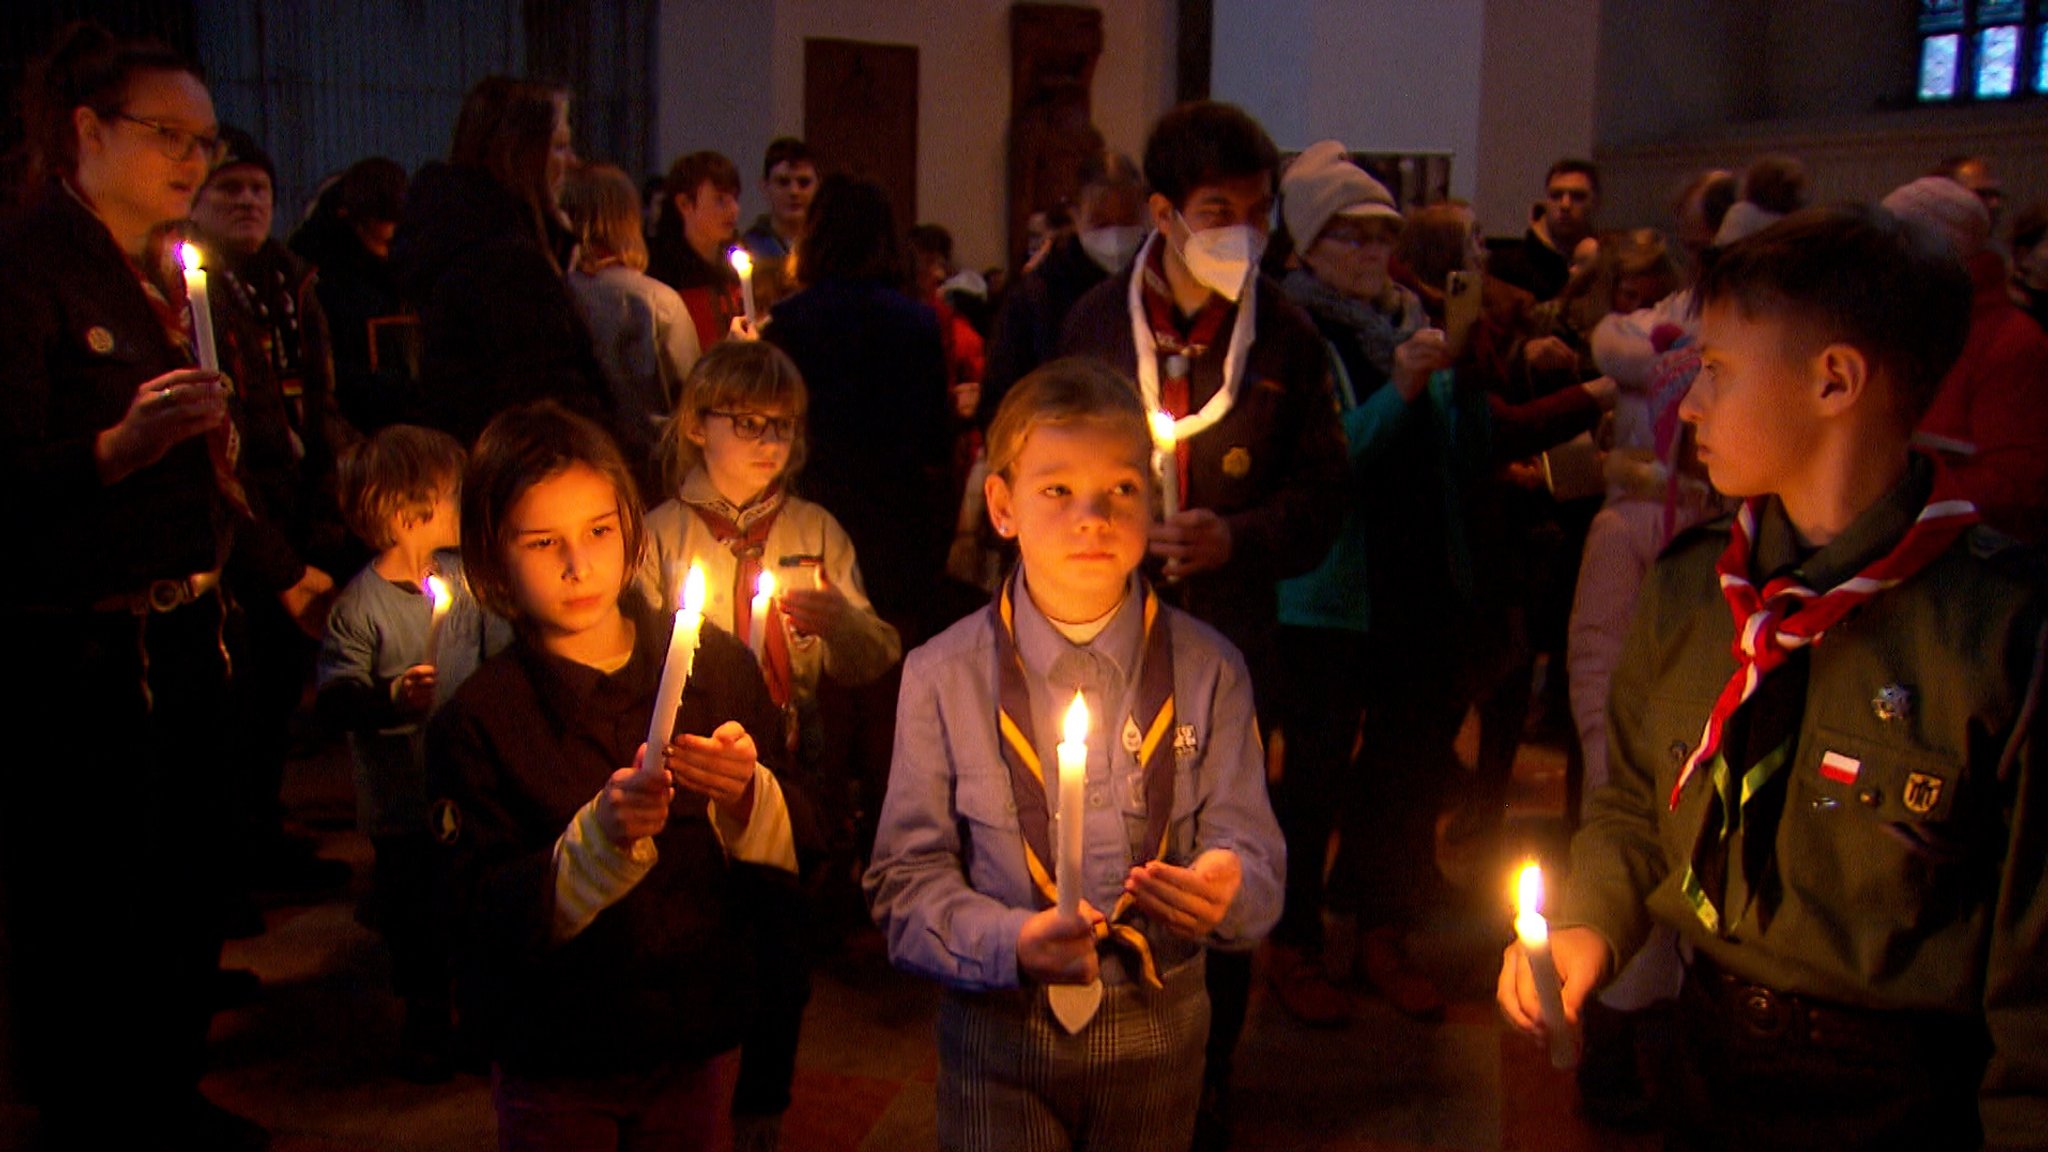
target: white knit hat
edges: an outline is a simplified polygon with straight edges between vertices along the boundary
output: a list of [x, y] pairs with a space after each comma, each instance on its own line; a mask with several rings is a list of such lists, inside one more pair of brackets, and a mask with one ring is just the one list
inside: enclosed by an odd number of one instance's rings
[[1289, 232], [1299, 250], [1311, 247], [1333, 216], [1389, 219], [1398, 227], [1403, 220], [1388, 189], [1349, 159], [1349, 152], [1341, 142], [1325, 139], [1304, 150], [1287, 168], [1281, 178], [1282, 214]]
[[1959, 258], [1967, 261], [1983, 249], [1990, 237], [1991, 223], [1987, 208], [1975, 193], [1954, 180], [1939, 176], [1926, 176], [1899, 187], [1883, 198], [1881, 205], [1897, 216], [1927, 228], [1948, 242]]

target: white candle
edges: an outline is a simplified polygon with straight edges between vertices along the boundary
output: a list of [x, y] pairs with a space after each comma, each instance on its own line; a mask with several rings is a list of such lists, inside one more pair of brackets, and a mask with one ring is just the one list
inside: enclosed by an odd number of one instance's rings
[[1088, 754], [1086, 740], [1089, 723], [1088, 711], [1081, 693], [1077, 692], [1063, 722], [1063, 741], [1057, 745], [1058, 784], [1058, 832], [1055, 882], [1058, 894], [1058, 914], [1063, 917], [1077, 916], [1082, 884], [1083, 852], [1084, 788]]
[[1176, 445], [1175, 418], [1167, 412], [1154, 410], [1149, 416], [1154, 447], [1153, 465], [1162, 495], [1162, 519], [1169, 519], [1179, 512], [1180, 497]]
[[423, 590], [430, 607], [430, 622], [427, 636], [425, 664], [438, 667], [438, 653], [440, 638], [444, 623], [452, 608], [452, 595], [445, 581], [438, 575], [430, 574], [423, 580]]
[[195, 354], [199, 367], [211, 371], [219, 371], [219, 366], [213, 324], [208, 297], [207, 275], [201, 266], [201, 254], [194, 245], [185, 242], [180, 249], [180, 262], [192, 317]]
[[764, 570], [759, 575], [755, 594], [752, 598], [751, 605], [748, 644], [757, 661], [765, 661], [767, 619], [776, 588], [776, 579], [772, 573]]
[[1540, 867], [1533, 861], [1523, 868], [1518, 879], [1518, 913], [1515, 920], [1516, 933], [1530, 967], [1541, 1005], [1542, 1016], [1549, 1039], [1551, 1062], [1556, 1069], [1569, 1069], [1576, 1065], [1576, 1053], [1565, 1021], [1560, 978], [1549, 948], [1547, 922], [1540, 910], [1543, 902], [1543, 883]]
[[738, 275], [742, 292], [744, 315], [750, 329], [756, 326], [756, 301], [753, 280], [753, 267], [750, 254], [742, 247], [734, 247], [729, 254], [730, 263]]
[[659, 769], [664, 761], [665, 748], [673, 733], [676, 713], [699, 646], [706, 585], [702, 569], [693, 563], [685, 582], [681, 605], [675, 615], [670, 641], [646, 741], [645, 766], [651, 771]]

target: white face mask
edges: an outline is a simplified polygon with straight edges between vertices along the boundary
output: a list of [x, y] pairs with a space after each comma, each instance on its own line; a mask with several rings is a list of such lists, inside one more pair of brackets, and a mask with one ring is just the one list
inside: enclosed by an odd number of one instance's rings
[[1082, 230], [1077, 233], [1078, 241], [1087, 255], [1106, 272], [1113, 274], [1120, 272], [1131, 260], [1144, 238], [1145, 230], [1141, 225], [1113, 226]]
[[1238, 300], [1249, 277], [1250, 270], [1264, 254], [1266, 236], [1257, 229], [1245, 224], [1194, 231], [1181, 216], [1182, 227], [1189, 228], [1189, 237], [1180, 254], [1189, 271], [1197, 281], [1232, 303]]

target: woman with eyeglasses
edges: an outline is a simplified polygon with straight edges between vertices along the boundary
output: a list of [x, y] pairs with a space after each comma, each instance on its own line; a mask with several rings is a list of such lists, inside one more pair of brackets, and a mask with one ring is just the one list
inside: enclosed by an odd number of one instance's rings
[[11, 494], [17, 558], [0, 578], [0, 625], [21, 671], [3, 706], [9, 766], [0, 776], [0, 870], [12, 956], [9, 993], [22, 1081], [39, 1106], [47, 1148], [262, 1147], [268, 1134], [201, 1097], [210, 982], [218, 961], [217, 854], [223, 849], [223, 749], [229, 676], [221, 572], [251, 514], [236, 471], [229, 381], [197, 366], [185, 288], [169, 257], [169, 228], [184, 219], [220, 145], [213, 103], [191, 65], [162, 45], [118, 42], [96, 25], [70, 26], [24, 85], [24, 113], [36, 182], [31, 206], [0, 238], [0, 481]]
[[576, 243], [559, 206], [566, 174], [573, 157], [566, 91], [534, 81], [494, 76], [472, 86], [458, 115], [449, 160], [424, 166], [410, 186], [391, 252], [392, 271], [422, 320], [421, 420], [471, 445], [492, 416], [514, 405], [547, 397], [610, 428], [616, 407], [565, 277]]

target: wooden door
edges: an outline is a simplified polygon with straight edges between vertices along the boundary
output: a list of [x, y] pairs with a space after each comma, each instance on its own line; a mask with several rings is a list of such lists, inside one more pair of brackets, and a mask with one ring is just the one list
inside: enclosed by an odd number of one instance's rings
[[917, 222], [918, 48], [911, 46], [828, 39], [805, 39], [804, 137], [821, 174], [843, 172], [873, 180], [887, 192], [901, 230]]

